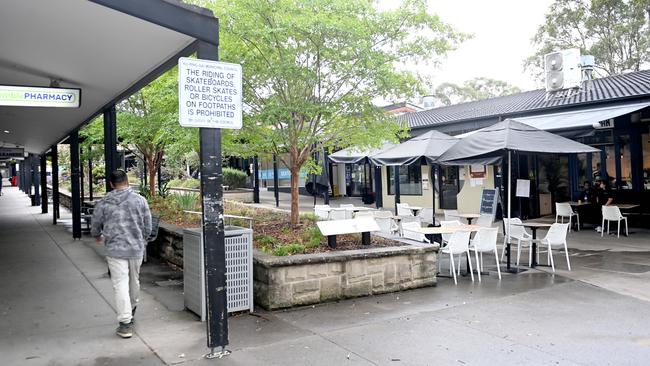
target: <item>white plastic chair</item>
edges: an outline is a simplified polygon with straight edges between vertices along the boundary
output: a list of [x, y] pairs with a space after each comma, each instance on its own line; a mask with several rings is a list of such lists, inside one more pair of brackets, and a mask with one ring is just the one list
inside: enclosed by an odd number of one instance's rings
[[444, 216], [445, 221], [449, 221], [456, 220], [460, 221], [460, 217], [458, 215], [458, 211], [456, 210], [443, 210]]
[[[441, 249], [442, 254], [449, 254], [450, 258], [450, 270], [453, 275], [454, 281], [456, 285], [457, 283], [456, 271], [454, 261], [454, 256], [455, 254], [459, 255], [459, 264], [461, 254], [465, 253], [467, 256], [469, 267], [469, 271], [471, 275], [472, 281], [474, 281], [473, 271], [472, 267], [472, 263], [470, 259], [469, 247], [469, 243], [470, 231], [459, 231], [452, 234], [447, 246]], [[460, 264], [458, 270], [458, 274], [460, 274]]]
[[542, 246], [547, 246], [548, 260], [552, 267], [553, 272], [555, 272], [554, 263], [552, 253], [552, 247], [564, 247], [567, 262], [568, 270], [571, 270], [566, 239], [569, 226], [569, 224], [555, 223], [549, 228], [546, 236], [539, 241], [540, 250]]
[[[508, 225], [508, 219], [504, 217], [503, 221], [505, 229], [506, 234], [504, 236], [503, 249], [501, 257], [501, 260], [503, 260], [507, 247], [507, 243], [516, 240], [517, 252], [517, 256], [516, 265], [519, 265], [521, 249], [523, 244], [523, 248], [529, 248], [532, 244], [532, 235], [527, 232], [523, 226], [519, 225], [514, 225], [522, 221], [518, 218], [514, 218], [510, 219], [510, 225]], [[532, 252], [533, 251], [529, 250], [529, 267], [532, 263]]]
[[[458, 220], [441, 220], [440, 223], [441, 227], [450, 226], [459, 226], [463, 224]], [[443, 243], [442, 244], [441, 242], [442, 246], [446, 246], [452, 235], [451, 233], [445, 234], [441, 234], [441, 235]]]
[[[497, 245], [496, 247], [498, 228], [481, 228], [476, 234], [474, 238], [471, 242], [470, 249], [475, 252], [479, 283], [481, 280], [481, 272], [483, 269], [483, 252], [492, 252], [494, 253], [497, 269], [499, 279], [501, 279], [500, 267], [499, 263]], [[480, 262], [479, 259], [479, 252], [480, 254]]]
[[625, 225], [625, 235], [628, 236], [628, 226], [627, 217], [623, 216], [618, 206], [612, 205], [614, 206], [602, 206], [602, 221], [601, 225], [602, 229], [601, 234], [601, 238], [604, 234], [605, 230], [605, 221], [607, 221], [607, 231], [609, 234], [610, 222], [613, 221], [618, 221], [617, 238], [621, 237], [620, 236], [620, 231], [621, 221], [624, 221]]
[[400, 216], [414, 216], [412, 211], [413, 210], [409, 209], [409, 204], [405, 203], [399, 203], [395, 206], [397, 206], [397, 215]]
[[418, 217], [422, 220], [420, 221], [426, 223], [430, 224], [434, 224], [434, 212], [433, 208], [422, 208], [418, 213], [417, 217]]
[[430, 242], [425, 235], [419, 232], [414, 231], [422, 227], [418, 222], [404, 222], [402, 226], [403, 237], [409, 239], [421, 242], [431, 243]]
[[315, 205], [314, 208], [314, 213], [319, 219], [328, 220], [329, 218], [330, 206], [328, 205]]
[[482, 227], [491, 228], [493, 223], [493, 216], [490, 214], [481, 214], [477, 219], [475, 224]]
[[354, 204], [341, 204], [340, 203], [339, 208], [354, 208]]
[[578, 212], [574, 212], [570, 204], [565, 202], [563, 203], [556, 202], [556, 215], [555, 222], [558, 223], [558, 218], [560, 219], [560, 223], [564, 223], [564, 218], [568, 217], [569, 231], [571, 231], [572, 219], [575, 215], [578, 231], [580, 230], [580, 221]]
[[376, 218], [391, 218], [393, 217], [393, 213], [389, 211], [385, 210], [373, 210], [375, 211], [371, 211]]
[[355, 213], [354, 214], [354, 218], [367, 217], [374, 217], [374, 214], [372, 210], [363, 210]]
[[376, 215], [375, 220], [380, 228], [380, 232], [390, 235], [395, 235], [399, 230], [399, 228], [392, 217], [381, 217], [377, 216]]
[[341, 220], [348, 219], [352, 218], [351, 215], [352, 212], [348, 210], [340, 208], [332, 208], [330, 211], [329, 216], [329, 220]]

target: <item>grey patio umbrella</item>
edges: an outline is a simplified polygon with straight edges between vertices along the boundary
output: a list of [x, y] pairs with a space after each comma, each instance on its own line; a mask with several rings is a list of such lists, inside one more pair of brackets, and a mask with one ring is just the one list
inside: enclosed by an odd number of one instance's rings
[[353, 164], [362, 162], [369, 157], [391, 148], [395, 146], [395, 144], [389, 143], [384, 143], [381, 147], [372, 149], [359, 149], [355, 147], [350, 147], [336, 152], [328, 156], [329, 160], [335, 163]]
[[[499, 163], [507, 152], [508, 175], [507, 186], [509, 196], [511, 191], [511, 175], [512, 171], [511, 160], [511, 152], [533, 152], [549, 154], [562, 154], [600, 152], [598, 149], [528, 125], [513, 119], [508, 119], [493, 125], [479, 130], [463, 138], [439, 157], [438, 162], [447, 165], [465, 165], [476, 164], [487, 165]], [[508, 225], [510, 225], [511, 211], [511, 199], [508, 197]]]
[[[435, 164], [439, 156], [460, 140], [449, 135], [433, 130], [407, 140], [402, 143], [375, 155], [370, 156], [370, 160], [377, 165], [395, 166], [395, 200], [396, 204], [400, 202], [399, 181], [399, 166], [411, 164], [425, 158], [430, 165]], [[435, 192], [433, 195], [433, 205], [434, 215], [433, 220], [435, 225]], [[432, 189], [436, 183], [432, 181]]]

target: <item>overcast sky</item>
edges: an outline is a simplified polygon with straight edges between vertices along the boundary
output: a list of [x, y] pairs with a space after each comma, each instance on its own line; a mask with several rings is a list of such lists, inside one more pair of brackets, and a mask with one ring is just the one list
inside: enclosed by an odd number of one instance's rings
[[[535, 51], [530, 41], [537, 29], [544, 21], [544, 16], [553, 0], [429, 0], [429, 9], [439, 15], [442, 20], [453, 25], [458, 30], [474, 34], [474, 38], [463, 43], [457, 50], [450, 53], [439, 68], [425, 72], [433, 77], [435, 83], [450, 82], [459, 83], [475, 77], [488, 77], [506, 81], [525, 90], [531, 90], [542, 86], [541, 82], [537, 83], [523, 71], [523, 60]], [[388, 8], [395, 5], [397, 0], [379, 0], [380, 8]]]

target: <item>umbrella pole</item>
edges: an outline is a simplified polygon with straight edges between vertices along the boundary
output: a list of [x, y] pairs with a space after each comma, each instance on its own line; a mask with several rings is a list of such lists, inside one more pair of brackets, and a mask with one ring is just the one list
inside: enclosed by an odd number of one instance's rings
[[436, 192], [435, 188], [436, 180], [435, 180], [437, 169], [438, 171], [438, 165], [430, 164], [431, 180], [432, 202], [432, 222], [433, 226], [436, 226], [435, 218], [436, 208]]
[[[511, 152], [512, 151], [508, 150], [508, 178], [507, 182], [508, 216], [508, 220], [507, 229], [506, 233], [510, 233], [511, 217], [511, 179], [512, 171]], [[509, 241], [507, 235], [506, 237], [507, 253], [508, 261], [507, 265], [507, 269], [510, 270], [511, 256], [510, 246]]]
[[400, 189], [399, 172], [400, 166], [396, 165], [394, 167], [394, 175], [395, 205], [395, 213], [397, 216], [397, 204], [401, 203], [401, 199], [400, 195], [401, 195]]

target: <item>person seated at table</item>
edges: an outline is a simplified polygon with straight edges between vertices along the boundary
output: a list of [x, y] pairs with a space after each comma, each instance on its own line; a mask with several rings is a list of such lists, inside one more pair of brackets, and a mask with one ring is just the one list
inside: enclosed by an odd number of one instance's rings
[[585, 181], [583, 185], [583, 189], [579, 197], [579, 200], [586, 203], [595, 203], [596, 201], [596, 193], [593, 187], [592, 186], [591, 181]]
[[[615, 198], [612, 190], [609, 184], [609, 182], [602, 178], [599, 178], [598, 183], [598, 189], [596, 193], [596, 202], [598, 207], [611, 205], [614, 201]], [[603, 231], [600, 225], [596, 227], [596, 231], [599, 232]]]

